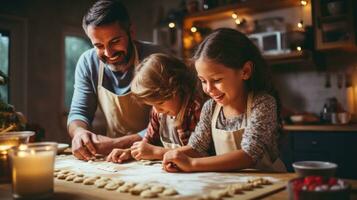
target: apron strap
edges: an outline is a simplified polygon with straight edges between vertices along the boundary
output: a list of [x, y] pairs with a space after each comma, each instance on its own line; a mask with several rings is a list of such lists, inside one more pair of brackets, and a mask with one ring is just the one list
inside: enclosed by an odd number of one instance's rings
[[104, 63], [102, 61], [98, 61], [100, 62], [99, 65], [98, 80], [98, 86], [102, 86], [103, 79], [104, 69]]
[[216, 129], [217, 119], [222, 106], [221, 106], [217, 104], [216, 105], [214, 109], [213, 116], [212, 114], [212, 119], [211, 130], [212, 130]]

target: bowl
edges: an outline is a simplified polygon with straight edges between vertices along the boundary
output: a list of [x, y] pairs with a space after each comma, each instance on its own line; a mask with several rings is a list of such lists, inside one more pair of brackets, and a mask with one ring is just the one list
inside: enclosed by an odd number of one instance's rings
[[0, 135], [0, 182], [9, 182], [10, 180], [10, 171], [8, 159], [8, 150], [13, 147], [15, 146], [19, 146], [20, 144], [27, 143], [29, 140], [30, 136], [34, 135], [34, 131], [15, 131], [13, 132], [8, 132], [1, 134]]
[[335, 173], [337, 169], [338, 165], [334, 163], [329, 162], [317, 161], [299, 161], [301, 162], [296, 162], [292, 164], [295, 172], [297, 173], [299, 177], [312, 176], [314, 175], [319, 176], [329, 177], [334, 176]]
[[57, 143], [57, 154], [63, 153], [69, 146], [69, 144], [63, 143]]
[[328, 177], [314, 176], [307, 176], [309, 177], [296, 178], [289, 181], [287, 187], [289, 198], [291, 200], [297, 200], [301, 199], [306, 200], [349, 200], [350, 195], [350, 191], [351, 185], [344, 181], [340, 179], [332, 177], [326, 178]]

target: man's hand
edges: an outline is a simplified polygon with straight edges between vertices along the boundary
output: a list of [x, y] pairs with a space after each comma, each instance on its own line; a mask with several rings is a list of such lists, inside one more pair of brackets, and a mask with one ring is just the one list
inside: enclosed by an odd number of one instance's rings
[[144, 141], [140, 141], [142, 142], [136, 142], [132, 145], [131, 150], [131, 154], [134, 159], [139, 160], [145, 159], [149, 160], [162, 159], [163, 154], [166, 152], [164, 148], [152, 145]]
[[97, 152], [97, 151], [94, 145], [93, 140], [94, 139], [96, 135], [93, 133], [89, 131], [84, 129], [79, 129], [81, 130], [77, 130], [72, 140], [72, 152], [74, 156], [81, 160], [89, 160], [93, 158]]
[[192, 171], [193, 167], [193, 158], [192, 158], [181, 152], [176, 150], [170, 150], [164, 154], [163, 163], [163, 169], [167, 171], [168, 172], [175, 172], [182, 171], [187, 172]]
[[132, 159], [131, 153], [130, 149], [120, 149], [114, 148], [111, 153], [107, 156], [106, 161], [111, 162], [117, 163], [121, 163]]
[[106, 155], [111, 151], [113, 147], [114, 139], [105, 136], [99, 135], [94, 134], [94, 133], [84, 129], [78, 129], [74, 135], [74, 136], [72, 140], [72, 149], [73, 155], [79, 159], [84, 160], [89, 160], [94, 158], [95, 154], [101, 154]]

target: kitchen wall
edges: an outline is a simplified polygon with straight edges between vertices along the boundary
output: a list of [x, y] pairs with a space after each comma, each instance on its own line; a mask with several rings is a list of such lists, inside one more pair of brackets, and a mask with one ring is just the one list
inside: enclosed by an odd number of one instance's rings
[[[326, 66], [317, 66], [319, 65], [305, 67], [301, 66], [297, 66], [294, 64], [288, 64], [273, 68], [274, 78], [275, 85], [279, 91], [284, 107], [289, 109], [298, 113], [305, 112], [311, 112], [316, 114], [320, 113], [327, 98], [336, 97], [343, 108], [348, 111], [352, 112], [356, 112], [351, 104], [349, 96], [352, 88], [346, 88], [346, 74], [351, 75], [357, 66], [356, 52], [334, 51], [336, 52], [325, 53], [326, 61]], [[326, 87], [327, 77], [325, 77], [329, 73], [331, 87]], [[341, 76], [342, 87], [338, 88], [338, 80]]]
[[[68, 140], [68, 135], [66, 129], [64, 114], [64, 84], [63, 35], [66, 30], [81, 32], [81, 19], [83, 14], [87, 8], [95, 0], [63, 0], [59, 1], [55, 0], [6, 0], [1, 1], [0, 12], [0, 20], [6, 19], [10, 21], [24, 21], [25, 27], [24, 36], [13, 40], [25, 40], [26, 56], [14, 58], [17, 59], [25, 59], [24, 69], [21, 73], [25, 73], [25, 91], [21, 91], [26, 94], [25, 99], [26, 108], [20, 107], [16, 110], [24, 112], [29, 122], [37, 124], [44, 128], [46, 133], [46, 139], [51, 140], [64, 141]], [[21, 88], [10, 88], [13, 92]], [[10, 80], [15, 82], [24, 80]]]

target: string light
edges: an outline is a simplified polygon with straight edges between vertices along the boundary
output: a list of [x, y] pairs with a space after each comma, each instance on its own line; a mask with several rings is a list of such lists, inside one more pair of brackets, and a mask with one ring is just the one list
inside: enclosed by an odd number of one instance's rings
[[301, 0], [300, 3], [302, 6], [306, 6], [307, 5], [307, 1], [305, 0]]
[[299, 23], [298, 21], [297, 27], [299, 28], [303, 28], [303, 22], [302, 19]]
[[168, 24], [169, 28], [174, 28], [175, 27], [175, 23], [171, 22]]
[[301, 46], [297, 46], [296, 49], [298, 51], [302, 51], [302, 47]]
[[235, 21], [236, 24], [239, 25], [240, 25], [242, 21], [241, 20], [237, 18]]
[[237, 19], [238, 17], [237, 13], [233, 12], [232, 15], [231, 15], [233, 19]]
[[191, 29], [190, 29], [192, 33], [193, 33], [197, 32], [197, 28], [193, 26], [192, 25]]

